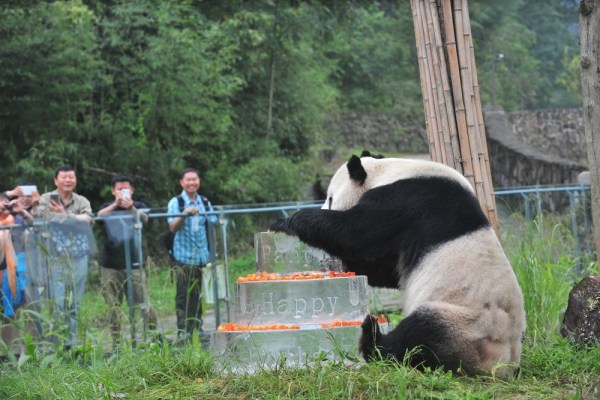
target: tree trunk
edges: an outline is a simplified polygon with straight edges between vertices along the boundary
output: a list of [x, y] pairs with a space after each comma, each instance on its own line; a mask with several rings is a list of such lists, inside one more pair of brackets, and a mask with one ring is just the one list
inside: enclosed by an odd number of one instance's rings
[[270, 73], [269, 96], [268, 109], [267, 132], [267, 136], [270, 136], [272, 132], [272, 126], [273, 104], [274, 93], [275, 77], [275, 56], [272, 52], [271, 68]]
[[600, 28], [600, 0], [581, 0], [580, 5], [580, 36], [581, 58], [581, 76], [583, 100], [583, 116], [588, 155], [588, 161], [590, 172], [592, 215], [594, 238], [596, 254], [600, 252], [600, 174], [598, 170], [600, 158], [600, 139], [594, 141], [594, 136], [600, 133]]

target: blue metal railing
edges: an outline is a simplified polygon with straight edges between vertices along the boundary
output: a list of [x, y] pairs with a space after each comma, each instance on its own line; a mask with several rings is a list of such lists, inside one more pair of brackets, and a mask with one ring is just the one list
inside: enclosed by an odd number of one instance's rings
[[[571, 228], [576, 245], [575, 256], [580, 260], [581, 250], [579, 231], [579, 223], [576, 211], [577, 207], [587, 208], [590, 189], [590, 185], [563, 185], [561, 186], [545, 186], [510, 188], [499, 189], [495, 191], [496, 198], [517, 197], [523, 202], [525, 219], [530, 221], [533, 217], [533, 204], [538, 213], [542, 212], [543, 203], [542, 194], [565, 193], [568, 197], [568, 207], [571, 218]], [[287, 217], [290, 211], [296, 211], [307, 208], [320, 208], [324, 203], [312, 201], [272, 204], [258, 204], [214, 206], [215, 211], [205, 213], [209, 215], [218, 215], [222, 247], [224, 277], [225, 283], [229, 282], [228, 270], [229, 266], [228, 231], [230, 216], [242, 214], [252, 214], [272, 212], [281, 213], [283, 217]], [[134, 250], [141, 253], [141, 249], [143, 225], [140, 220], [140, 212], [146, 212], [150, 218], [159, 219], [176, 216], [185, 216], [186, 214], [171, 214], [149, 210], [138, 210], [138, 214], [124, 217], [119, 215], [118, 219], [132, 218], [136, 244], [140, 247]], [[213, 279], [214, 300], [216, 325], [221, 325], [220, 305], [221, 301], [225, 302], [228, 321], [230, 314], [230, 301], [229, 284], [224, 285], [225, 293], [220, 294], [217, 279]], [[209, 223], [210, 261], [213, 277], [217, 277], [217, 269], [216, 238], [214, 234], [214, 224]], [[125, 241], [126, 267], [129, 277], [131, 273], [131, 250], [128, 241]], [[586, 229], [590, 226], [587, 213], [583, 212], [583, 224]], [[40, 221], [35, 221], [28, 226], [44, 226], [48, 222]], [[128, 302], [132, 302], [132, 288], [128, 284]], [[17, 225], [0, 226], [0, 230], [21, 227]], [[115, 217], [96, 217], [96, 221], [108, 220]], [[576, 268], [577, 273], [581, 272], [581, 263]], [[134, 307], [129, 307], [131, 314]], [[129, 316], [133, 320], [133, 313]]]

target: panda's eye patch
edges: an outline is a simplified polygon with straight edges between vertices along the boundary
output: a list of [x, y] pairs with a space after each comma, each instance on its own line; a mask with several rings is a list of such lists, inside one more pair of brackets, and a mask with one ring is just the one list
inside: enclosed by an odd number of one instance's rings
[[329, 210], [331, 210], [333, 198], [331, 197], [330, 196], [328, 200], [329, 202]]

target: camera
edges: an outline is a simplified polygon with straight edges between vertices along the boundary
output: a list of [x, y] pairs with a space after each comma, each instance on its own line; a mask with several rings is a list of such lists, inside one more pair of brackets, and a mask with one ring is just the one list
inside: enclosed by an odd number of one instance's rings
[[13, 204], [6, 204], [5, 207], [8, 211], [12, 211], [13, 209]]
[[121, 198], [129, 200], [131, 197], [131, 193], [130, 189], [124, 188], [125, 189], [121, 189]]

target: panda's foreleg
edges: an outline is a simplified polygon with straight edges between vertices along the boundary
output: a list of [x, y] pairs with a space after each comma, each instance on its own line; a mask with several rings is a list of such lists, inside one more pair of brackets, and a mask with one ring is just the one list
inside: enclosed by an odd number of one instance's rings
[[269, 227], [269, 231], [276, 232], [282, 232], [292, 236], [296, 236], [303, 242], [315, 247], [320, 248], [335, 256], [339, 256], [345, 253], [350, 249], [352, 244], [351, 235], [345, 228], [347, 224], [343, 212], [317, 209], [304, 209], [297, 212], [288, 218], [274, 220]]

